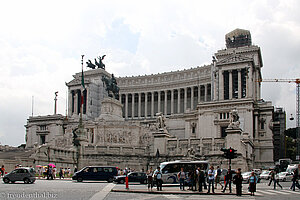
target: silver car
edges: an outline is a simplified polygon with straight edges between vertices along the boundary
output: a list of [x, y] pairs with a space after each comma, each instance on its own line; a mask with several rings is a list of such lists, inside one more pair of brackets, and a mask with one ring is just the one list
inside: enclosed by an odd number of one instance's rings
[[280, 180], [278, 181], [284, 181], [282, 182], [288, 181], [292, 181], [293, 175], [294, 174], [286, 172], [282, 172], [276, 175], [276, 179]]
[[6, 183], [14, 183], [16, 181], [25, 181], [23, 182], [27, 184], [30, 183], [34, 183], [36, 179], [35, 175], [35, 171], [34, 168], [24, 167], [20, 167], [22, 168], [18, 168], [5, 175], [3, 178], [3, 182]]

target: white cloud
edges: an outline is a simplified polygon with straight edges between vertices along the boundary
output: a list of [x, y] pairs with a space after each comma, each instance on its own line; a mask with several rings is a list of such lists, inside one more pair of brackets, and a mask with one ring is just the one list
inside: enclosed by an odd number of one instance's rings
[[[65, 115], [66, 88], [65, 83], [71, 80], [73, 74], [80, 71], [81, 67], [80, 63], [81, 55], [85, 54], [85, 59], [92, 59], [100, 55], [106, 54], [105, 63], [108, 72], [121, 76], [142, 75], [194, 67], [211, 62], [211, 57], [216, 51], [225, 47], [224, 35], [236, 28], [247, 29], [251, 31], [253, 43], [261, 46], [264, 65], [262, 72], [264, 78], [299, 78], [300, 70], [300, 58], [298, 54], [300, 50], [300, 3], [295, 0], [282, 0], [274, 1], [264, 0], [196, 1], [171, 0], [161, 1], [157, 0], [149, 1], [121, 1], [116, 0], [108, 1], [40, 1], [29, 0], [25, 1], [10, 1], [2, 2], [0, 10], [0, 71], [0, 97], [2, 101], [0, 108], [0, 142], [5, 144], [18, 145], [24, 142], [25, 130], [23, 126], [31, 112], [31, 99], [34, 95], [34, 115], [53, 114], [54, 92], [59, 90], [58, 103], [58, 112]], [[285, 107], [288, 115], [295, 114], [295, 84], [277, 84], [263, 83], [262, 90], [262, 97], [267, 100], [272, 100], [274, 105]], [[293, 126], [289, 121], [289, 126]]]

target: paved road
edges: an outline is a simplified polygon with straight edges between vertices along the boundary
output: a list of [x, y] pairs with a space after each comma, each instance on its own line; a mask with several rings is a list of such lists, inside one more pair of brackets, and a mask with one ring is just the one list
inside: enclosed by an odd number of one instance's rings
[[[189, 194], [185, 195], [177, 194], [178, 195], [166, 194], [152, 194], [130, 193], [109, 192], [113, 189], [124, 189], [125, 185], [102, 182], [87, 182], [79, 183], [68, 180], [38, 180], [33, 184], [22, 184], [24, 183], [8, 184], [0, 183], [0, 199], [43, 199], [84, 200], [95, 199], [99, 200], [103, 199], [108, 200], [126, 200], [130, 199], [135, 200], [135, 199], [148, 200], [154, 199], [162, 200], [193, 199], [260, 199], [265, 200], [270, 199], [274, 200], [289, 199], [300, 199], [300, 190], [292, 191], [289, 188], [292, 182], [281, 183], [284, 188], [273, 190], [273, 186], [268, 186], [266, 182], [258, 184], [256, 195], [254, 197], [247, 195], [241, 197], [224, 195], [193, 195]], [[129, 186], [134, 189], [146, 189], [146, 185], [134, 184]], [[247, 184], [243, 184], [243, 192], [247, 192]], [[164, 189], [168, 191], [168, 188]], [[175, 191], [177, 188], [173, 188]]]

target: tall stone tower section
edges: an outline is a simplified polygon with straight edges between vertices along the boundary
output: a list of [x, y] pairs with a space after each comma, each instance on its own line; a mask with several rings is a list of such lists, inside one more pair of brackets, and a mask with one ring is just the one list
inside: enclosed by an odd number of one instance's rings
[[231, 32], [225, 35], [226, 49], [220, 50], [216, 53], [213, 60], [212, 79], [213, 90], [214, 98], [213, 100], [218, 101], [240, 99], [247, 99], [258, 100], [261, 98], [260, 91], [260, 84], [257, 80], [261, 79], [261, 69], [263, 65], [260, 47], [252, 44], [250, 31], [241, 29], [236, 29]]
[[[100, 116], [101, 112], [101, 106], [102, 101], [107, 95], [105, 88], [102, 81], [102, 76], [112, 77], [111, 75], [103, 69], [100, 68], [96, 69], [84, 71], [84, 82], [86, 89], [84, 93], [83, 112], [83, 119], [94, 119]], [[74, 79], [66, 84], [68, 88], [68, 117], [70, 118], [79, 119], [81, 100], [81, 73], [77, 73], [73, 75]]]

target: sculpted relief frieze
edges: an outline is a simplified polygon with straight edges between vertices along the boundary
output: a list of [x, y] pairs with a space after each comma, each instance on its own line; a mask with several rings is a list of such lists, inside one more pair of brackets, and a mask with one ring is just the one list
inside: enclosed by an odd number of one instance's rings
[[107, 143], [116, 144], [125, 144], [132, 145], [134, 139], [131, 131], [129, 130], [123, 130], [111, 129], [113, 130], [100, 129], [96, 134], [96, 142], [99, 144]]

